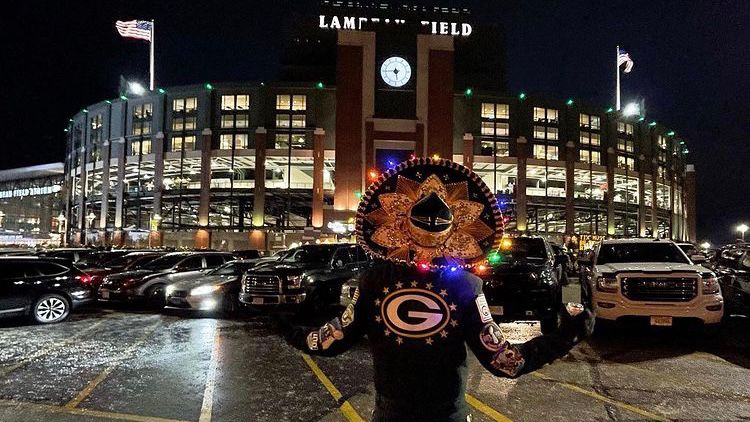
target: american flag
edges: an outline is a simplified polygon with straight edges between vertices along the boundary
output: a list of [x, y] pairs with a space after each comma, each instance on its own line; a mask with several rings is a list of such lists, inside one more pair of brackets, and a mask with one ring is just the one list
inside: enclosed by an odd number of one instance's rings
[[152, 21], [136, 20], [130, 21], [116, 21], [116, 28], [119, 34], [123, 37], [145, 40], [150, 42], [152, 33], [153, 25]]
[[618, 68], [624, 64], [625, 64], [624, 73], [628, 73], [632, 70], [634, 62], [626, 51], [619, 49], [619, 53], [618, 55], [617, 62]]

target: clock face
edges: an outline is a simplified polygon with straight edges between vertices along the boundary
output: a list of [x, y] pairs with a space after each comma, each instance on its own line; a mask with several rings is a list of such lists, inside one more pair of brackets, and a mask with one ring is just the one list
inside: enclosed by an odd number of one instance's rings
[[397, 56], [393, 56], [386, 59], [381, 66], [380, 70], [383, 81], [391, 87], [401, 87], [409, 82], [411, 75], [411, 68], [408, 62], [402, 58]]

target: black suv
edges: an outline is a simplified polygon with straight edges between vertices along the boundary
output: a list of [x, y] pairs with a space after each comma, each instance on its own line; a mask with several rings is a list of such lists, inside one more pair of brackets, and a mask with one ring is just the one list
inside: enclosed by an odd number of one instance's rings
[[60, 322], [68, 317], [72, 309], [94, 300], [94, 292], [90, 284], [91, 277], [70, 264], [68, 260], [36, 257], [0, 257], [0, 317], [28, 315], [36, 322], [44, 324]]
[[562, 258], [556, 257], [549, 243], [541, 237], [504, 238], [498, 255], [490, 257], [490, 267], [479, 267], [478, 274], [484, 281], [483, 290], [494, 318], [500, 321], [529, 320], [540, 320], [543, 334], [557, 330], [559, 324], [558, 313], [562, 300], [562, 288], [558, 276]]
[[358, 276], [369, 267], [370, 261], [362, 248], [353, 244], [335, 244], [333, 245], [307, 245], [288, 250], [279, 260], [259, 264], [246, 273], [242, 280], [242, 289], [239, 296], [240, 302], [248, 306], [259, 308], [282, 305], [286, 308], [313, 313], [317, 313], [329, 305], [338, 304], [342, 285], [345, 281]]
[[725, 315], [729, 315], [732, 313], [744, 314], [750, 316], [750, 245], [734, 245], [723, 248], [717, 252], [711, 263], [706, 265], [715, 272], [719, 281], [726, 307]]

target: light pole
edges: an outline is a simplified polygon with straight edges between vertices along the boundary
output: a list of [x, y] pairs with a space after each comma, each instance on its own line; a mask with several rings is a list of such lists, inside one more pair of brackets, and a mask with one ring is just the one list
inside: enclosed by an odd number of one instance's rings
[[743, 223], [743, 224], [738, 225], [736, 229], [738, 231], [741, 233], [741, 239], [744, 243], [745, 237], [745, 233], [748, 229], [749, 228], [748, 225]]
[[66, 218], [62, 212], [56, 217], [56, 218], [58, 222], [58, 233], [60, 233], [61, 239], [61, 247], [65, 247], [66, 245], [66, 229], [65, 225], [66, 221]]
[[87, 223], [87, 227], [86, 225], [87, 230], [84, 234], [85, 237], [89, 232], [93, 233], [93, 230], [91, 230], [92, 222], [96, 219], [96, 215], [92, 212], [90, 212], [86, 217]]

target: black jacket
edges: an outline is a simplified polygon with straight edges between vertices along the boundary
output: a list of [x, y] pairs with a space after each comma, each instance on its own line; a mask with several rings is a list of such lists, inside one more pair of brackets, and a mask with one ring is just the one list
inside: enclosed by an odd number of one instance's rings
[[466, 271], [420, 272], [414, 269], [384, 262], [364, 274], [353, 300], [340, 318], [336, 318], [317, 330], [307, 333], [298, 332], [293, 337], [295, 346], [309, 353], [330, 356], [344, 352], [366, 334], [369, 338], [374, 362], [374, 378], [377, 396], [375, 419], [386, 421], [404, 420], [419, 421], [465, 421], [468, 410], [464, 397], [467, 375], [467, 345], [486, 369], [498, 376], [513, 377], [533, 370], [567, 352], [577, 338], [569, 320], [558, 334], [539, 337], [520, 345], [509, 345], [492, 318], [482, 292], [482, 280]]

